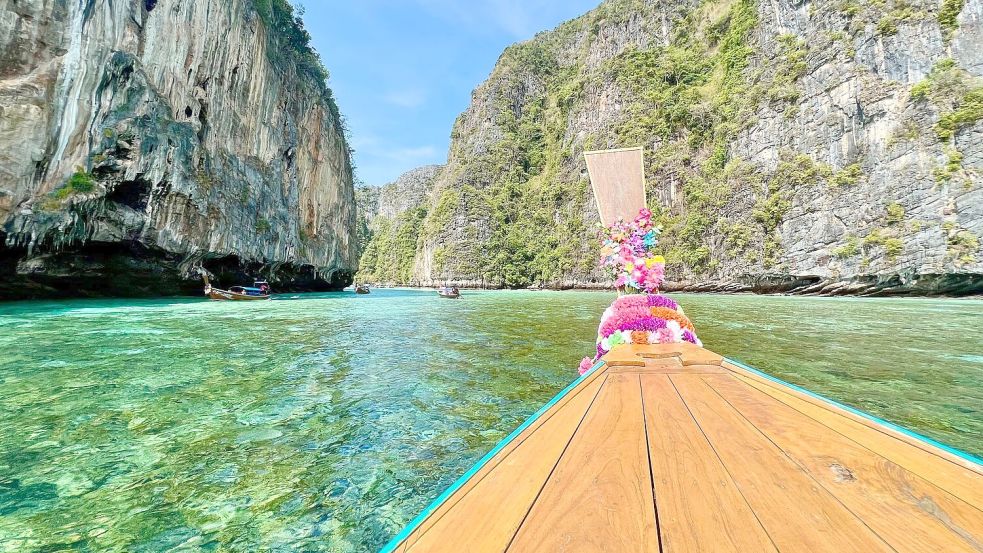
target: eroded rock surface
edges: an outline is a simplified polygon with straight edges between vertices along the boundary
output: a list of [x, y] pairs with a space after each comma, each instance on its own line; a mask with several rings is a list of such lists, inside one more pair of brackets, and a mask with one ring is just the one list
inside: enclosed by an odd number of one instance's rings
[[427, 214], [426, 208], [436, 179], [443, 169], [442, 165], [430, 165], [414, 169], [405, 173], [392, 182], [380, 187], [362, 186], [356, 192], [359, 215], [360, 237], [363, 253], [359, 269], [361, 281], [407, 284], [416, 284], [412, 279], [412, 271], [423, 221]]
[[202, 265], [226, 285], [258, 276], [270, 278], [278, 289], [328, 289], [346, 285], [356, 265], [355, 213], [350, 152], [330, 90], [270, 30], [250, 0], [73, 1], [7, 0], [0, 7], [0, 297], [107, 294], [119, 295], [201, 293], [196, 268]]
[[[448, 160], [426, 202], [408, 281], [424, 284], [452, 282], [482, 286], [604, 286], [604, 276], [596, 268], [596, 218], [582, 155], [584, 150], [645, 146], [650, 204], [658, 208], [673, 289], [844, 294], [967, 294], [983, 292], [983, 41], [983, 2], [798, 0], [608, 0], [590, 13], [507, 49], [454, 126]], [[401, 273], [383, 273], [379, 280], [401, 280]], [[959, 11], [954, 20], [945, 18], [942, 9]]]

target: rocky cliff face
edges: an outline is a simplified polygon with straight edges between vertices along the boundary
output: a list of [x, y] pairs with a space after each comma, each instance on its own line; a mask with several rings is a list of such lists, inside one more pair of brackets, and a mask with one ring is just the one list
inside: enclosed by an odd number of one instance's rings
[[422, 224], [427, 212], [425, 205], [429, 200], [437, 176], [441, 173], [443, 166], [431, 165], [408, 171], [393, 182], [381, 187], [360, 187], [357, 191], [361, 235], [364, 239], [363, 253], [359, 267], [358, 280], [364, 282], [389, 282], [406, 284], [413, 283], [412, 270], [422, 229]]
[[271, 277], [275, 288], [322, 289], [342, 286], [350, 280], [356, 261], [354, 196], [350, 152], [322, 68], [285, 1], [81, 0], [5, 0], [0, 7], [0, 297], [91, 294], [160, 294], [201, 292], [195, 269], [202, 265], [226, 285], [255, 276]]
[[586, 150], [644, 145], [649, 199], [665, 228], [663, 240], [675, 289], [826, 293], [983, 293], [983, 263], [979, 238], [983, 230], [983, 2], [976, 0], [795, 1], [789, 0], [609, 0], [590, 13], [506, 50], [489, 79], [474, 91], [472, 104], [454, 125], [448, 163], [436, 179], [421, 222], [410, 280], [426, 284], [447, 280], [490, 286], [599, 285], [604, 277], [595, 269], [596, 219], [582, 154]]

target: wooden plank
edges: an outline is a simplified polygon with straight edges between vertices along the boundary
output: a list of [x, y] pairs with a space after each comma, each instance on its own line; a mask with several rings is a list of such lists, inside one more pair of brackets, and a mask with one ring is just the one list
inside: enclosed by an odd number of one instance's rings
[[645, 365], [646, 360], [639, 356], [635, 350], [634, 346], [628, 345], [617, 345], [608, 353], [603, 358], [606, 364], [611, 367], [618, 366], [634, 366], [641, 367]]
[[899, 433], [873, 428], [873, 421], [861, 421], [859, 417], [827, 403], [775, 383], [726, 363], [725, 367], [735, 371], [735, 376], [755, 388], [779, 400], [865, 447], [877, 452], [889, 460], [931, 482], [955, 496], [978, 508], [983, 509], [983, 486], [966, 484], [979, 480], [979, 474], [966, 468], [964, 464], [953, 462], [949, 457], [936, 454], [938, 450], [926, 444], [913, 444], [910, 439], [903, 439]]
[[835, 432], [811, 418], [766, 394], [730, 376], [708, 375], [703, 378], [712, 388], [844, 505], [897, 551], [921, 552], [926, 551], [983, 552], [983, 513], [907, 470]]
[[681, 343], [644, 345], [640, 344], [621, 344], [614, 347], [603, 359], [611, 366], [650, 366], [652, 362], [676, 363], [683, 366], [694, 365], [721, 365], [724, 357], [688, 342]]
[[675, 358], [683, 365], [721, 365], [724, 358], [718, 354], [700, 347], [688, 342], [665, 344], [635, 344], [615, 346], [611, 353], [616, 353], [619, 357], [637, 356], [646, 359], [658, 359]]
[[723, 361], [723, 357], [717, 354], [694, 345], [684, 342], [682, 349], [682, 361], [683, 365], [721, 365]]
[[679, 355], [682, 365], [699, 364], [721, 365], [723, 357], [713, 352], [688, 342], [678, 342], [680, 343], [648, 345], [638, 346], [638, 354], [645, 358], [652, 357], [663, 356], [669, 354], [674, 354]]
[[965, 467], [968, 461], [871, 420], [727, 362], [715, 354], [689, 343], [646, 346], [620, 346], [606, 358], [625, 362], [595, 371], [508, 443], [429, 515], [394, 551], [660, 551], [740, 550], [747, 551], [983, 551], [980, 538], [983, 517], [981, 475]]
[[[682, 369], [683, 365], [678, 357], [674, 357], [651, 359], [646, 359], [638, 356], [633, 357], [641, 363], [622, 363], [614, 362], [608, 364], [613, 368], [629, 369], [634, 369], [642, 371], [666, 369]], [[627, 359], [627, 355], [622, 357]]]
[[457, 502], [494, 470], [497, 465], [528, 439], [534, 435], [537, 430], [570, 402], [592, 387], [594, 396], [603, 382], [608, 366], [603, 366], [585, 377], [576, 387], [561, 398], [550, 408], [543, 413], [522, 432], [508, 443], [490, 460], [474, 474], [458, 489], [431, 513], [407, 538], [403, 543], [413, 543], [445, 514], [455, 509]]
[[729, 372], [719, 366], [707, 365], [693, 365], [689, 366], [673, 365], [647, 365], [644, 367], [633, 367], [629, 366], [613, 367], [609, 369], [609, 374], [634, 374], [643, 375], [666, 374], [729, 374]]
[[597, 379], [582, 390], [536, 430], [534, 439], [525, 440], [498, 462], [493, 472], [480, 479], [458, 499], [440, 512], [432, 515], [426, 528], [422, 528], [407, 540], [409, 552], [481, 552], [504, 551], [574, 434], [603, 383], [603, 379]]
[[840, 553], [847, 551], [891, 551], [890, 547], [877, 536], [857, 517], [820, 486], [708, 386], [699, 375], [669, 375], [671, 380], [721, 460], [728, 469], [736, 485], [779, 550]]
[[633, 220], [646, 205], [643, 154], [642, 147], [625, 149], [583, 152], [589, 173], [593, 192], [602, 223], [610, 226], [620, 217], [628, 221]]
[[641, 377], [643, 402], [662, 547], [664, 552], [763, 552], [776, 551], [774, 546], [684, 404], [667, 376], [651, 375]]
[[843, 409], [829, 402], [802, 392], [790, 387], [774, 381], [730, 363], [726, 363], [726, 368], [733, 372], [766, 385], [780, 390], [821, 408], [831, 411], [858, 423], [925, 451], [978, 474], [983, 476], [983, 465], [955, 455], [924, 440], [898, 431], [868, 418]]
[[508, 552], [560, 551], [569, 552], [658, 552], [659, 546], [641, 403], [640, 382], [637, 376], [611, 374], [605, 384], [526, 519], [522, 524]]
[[620, 352], [649, 359], [674, 358], [680, 358], [682, 355], [683, 347], [682, 343], [670, 343], [666, 344], [621, 344], [614, 346], [610, 353], [615, 353]]

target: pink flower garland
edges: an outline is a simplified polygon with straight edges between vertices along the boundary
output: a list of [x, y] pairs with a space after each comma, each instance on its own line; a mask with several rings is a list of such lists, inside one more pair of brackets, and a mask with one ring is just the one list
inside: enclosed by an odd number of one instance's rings
[[619, 344], [652, 344], [688, 342], [702, 346], [694, 327], [677, 303], [668, 297], [658, 294], [658, 290], [664, 280], [665, 258], [651, 254], [661, 229], [652, 225], [650, 209], [642, 209], [634, 221], [626, 224], [622, 219], [606, 229], [610, 235], [604, 239], [601, 252], [601, 265], [609, 269], [617, 287], [622, 290], [643, 292], [624, 295], [617, 298], [602, 316], [598, 332], [595, 358], [585, 357], [580, 364], [579, 371], [581, 375], [589, 371], [603, 355]]
[[702, 347], [702, 343], [694, 332], [692, 324], [675, 301], [661, 294], [635, 294], [618, 297], [603, 314], [598, 331], [596, 357], [585, 357], [580, 364], [580, 375], [585, 374], [604, 355], [619, 344], [654, 344], [689, 342]]
[[661, 256], [652, 255], [652, 251], [657, 244], [661, 229], [652, 225], [652, 212], [647, 209], [642, 209], [637, 217], [632, 222], [625, 222], [622, 218], [606, 229], [608, 235], [602, 240], [601, 257], [601, 266], [608, 268], [617, 288], [628, 288], [649, 293], [658, 291], [664, 279], [665, 259]]

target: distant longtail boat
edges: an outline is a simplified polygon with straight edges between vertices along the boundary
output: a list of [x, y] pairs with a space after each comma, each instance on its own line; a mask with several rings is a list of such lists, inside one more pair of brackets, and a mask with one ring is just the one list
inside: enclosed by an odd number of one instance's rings
[[460, 297], [460, 293], [459, 289], [455, 286], [446, 286], [438, 289], [437, 291], [439, 296], [443, 298], [456, 299]]
[[271, 299], [269, 284], [264, 280], [255, 281], [253, 287], [238, 286], [234, 286], [226, 290], [213, 287], [210, 283], [207, 276], [203, 276], [205, 283], [204, 294], [213, 300], [234, 301], [258, 301]]

